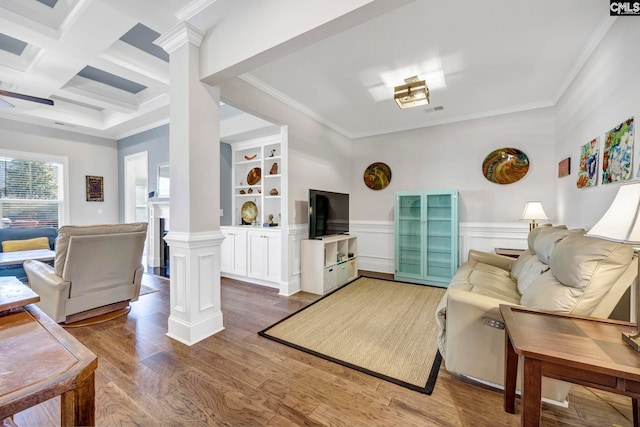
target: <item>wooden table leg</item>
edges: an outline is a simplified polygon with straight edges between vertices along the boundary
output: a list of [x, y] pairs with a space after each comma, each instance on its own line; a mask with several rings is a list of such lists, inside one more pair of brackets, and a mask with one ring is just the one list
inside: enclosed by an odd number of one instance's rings
[[633, 419], [633, 423], [634, 427], [638, 427], [639, 426], [640, 412], [640, 405], [639, 407], [640, 401], [636, 398], [632, 398]]
[[522, 393], [522, 404], [523, 402], [521, 424], [524, 427], [540, 426], [541, 406], [541, 401], [542, 361], [524, 357], [524, 369]]
[[82, 379], [78, 378], [77, 387], [61, 395], [61, 426], [95, 426], [95, 375], [92, 371], [86, 378]]
[[517, 374], [517, 370], [518, 356], [514, 349], [507, 331], [505, 331], [505, 368], [504, 391], [504, 410], [509, 413], [515, 413], [515, 398]]

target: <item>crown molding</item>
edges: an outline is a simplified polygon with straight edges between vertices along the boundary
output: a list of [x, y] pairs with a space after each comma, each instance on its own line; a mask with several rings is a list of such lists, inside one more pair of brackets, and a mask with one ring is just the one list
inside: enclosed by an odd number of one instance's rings
[[167, 32], [154, 41], [154, 43], [164, 49], [167, 53], [171, 54], [175, 50], [188, 43], [192, 44], [197, 47], [200, 47], [204, 36], [204, 33], [186, 22], [182, 22], [172, 28]]
[[186, 6], [181, 9], [176, 13], [176, 17], [181, 21], [187, 21], [195, 17], [200, 13], [217, 1], [218, 0], [194, 0]]

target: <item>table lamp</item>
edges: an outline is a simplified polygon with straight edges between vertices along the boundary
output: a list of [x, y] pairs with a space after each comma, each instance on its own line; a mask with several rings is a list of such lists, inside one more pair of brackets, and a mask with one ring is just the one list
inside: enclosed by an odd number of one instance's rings
[[[586, 233], [587, 236], [598, 237], [609, 241], [625, 243], [633, 245], [637, 254], [638, 250], [635, 246], [640, 245], [640, 182], [621, 186], [609, 208], [596, 224]], [[632, 333], [623, 333], [622, 335], [625, 342], [626, 342], [637, 351], [640, 351], [640, 286], [636, 286], [635, 310], [636, 324], [636, 331]]]
[[530, 220], [529, 229], [531, 231], [539, 225], [535, 222], [538, 220], [549, 220], [544, 210], [540, 201], [528, 201], [525, 206], [524, 210], [519, 220]]

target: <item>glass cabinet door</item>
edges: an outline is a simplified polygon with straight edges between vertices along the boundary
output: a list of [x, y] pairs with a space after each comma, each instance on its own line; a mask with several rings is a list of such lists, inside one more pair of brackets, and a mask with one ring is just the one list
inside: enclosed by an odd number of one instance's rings
[[423, 273], [422, 228], [423, 221], [422, 214], [422, 198], [420, 194], [402, 195], [397, 196], [396, 205], [396, 252], [395, 256], [398, 261], [396, 267], [396, 273], [400, 273], [408, 276], [422, 277]]
[[452, 242], [453, 235], [452, 222], [453, 217], [452, 212], [452, 196], [449, 194], [437, 194], [433, 195], [427, 195], [426, 210], [427, 208], [426, 223], [426, 276], [436, 278], [451, 278], [453, 269]]

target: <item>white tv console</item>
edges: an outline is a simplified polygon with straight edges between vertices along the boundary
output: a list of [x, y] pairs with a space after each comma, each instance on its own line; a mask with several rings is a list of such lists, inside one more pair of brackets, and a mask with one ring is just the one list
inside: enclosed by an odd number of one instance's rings
[[338, 287], [344, 285], [358, 276], [357, 258], [358, 254], [357, 237], [348, 235], [326, 236], [321, 239], [309, 239], [301, 241], [301, 287], [303, 291], [321, 295], [325, 294]]

